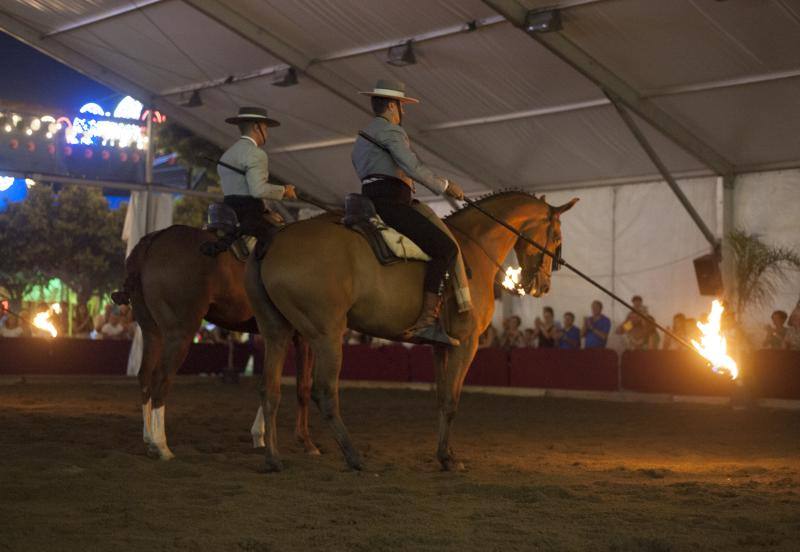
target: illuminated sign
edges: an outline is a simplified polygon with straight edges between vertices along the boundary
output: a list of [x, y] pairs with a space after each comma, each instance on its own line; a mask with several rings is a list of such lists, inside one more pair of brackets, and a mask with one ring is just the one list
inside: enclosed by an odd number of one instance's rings
[[[112, 113], [104, 110], [98, 103], [92, 102], [83, 105], [80, 110], [80, 114], [71, 121], [65, 121], [65, 139], [68, 144], [96, 145], [126, 147], [134, 147], [141, 150], [147, 147], [146, 127], [141, 125], [141, 121], [149, 116], [150, 110], [144, 111], [142, 103], [127, 95], [117, 105]], [[153, 113], [153, 120], [160, 123], [166, 119], [157, 111]]]

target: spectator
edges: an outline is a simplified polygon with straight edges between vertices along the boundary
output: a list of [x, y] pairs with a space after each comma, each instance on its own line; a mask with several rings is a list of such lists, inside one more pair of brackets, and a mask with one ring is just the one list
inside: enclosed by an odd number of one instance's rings
[[521, 321], [519, 316], [514, 315], [508, 318], [504, 323], [505, 331], [500, 340], [500, 346], [505, 349], [510, 349], [524, 347], [524, 334], [520, 331]]
[[[639, 295], [634, 295], [631, 300], [633, 306], [637, 311], [643, 315], [648, 315], [649, 313], [648, 309], [643, 303], [643, 298]], [[631, 320], [632, 316], [636, 314], [634, 311], [630, 311], [626, 317], [626, 321]]]
[[792, 350], [800, 350], [800, 303], [797, 308], [796, 307], [789, 318], [784, 337], [784, 348]]
[[80, 338], [88, 338], [94, 327], [93, 321], [88, 311], [88, 306], [84, 303], [77, 305], [75, 314], [73, 318], [73, 336]]
[[8, 315], [6, 318], [4, 325], [0, 329], [0, 337], [7, 338], [12, 338], [19, 337], [23, 336], [24, 330], [19, 321], [16, 317]]
[[558, 338], [558, 349], [580, 349], [580, 332], [574, 324], [575, 318], [574, 314], [571, 312], [566, 312], [564, 315], [564, 325], [563, 329], [557, 330], [556, 334]]
[[120, 321], [125, 329], [125, 338], [129, 339], [133, 339], [135, 333], [136, 327], [133, 317], [132, 309], [127, 305], [122, 305], [118, 307], [120, 317]]
[[493, 325], [490, 324], [484, 332], [479, 336], [479, 340], [478, 349], [491, 348], [499, 346], [499, 340], [497, 332]]
[[763, 344], [763, 348], [768, 349], [780, 349], [784, 348], [784, 343], [786, 331], [787, 329], [785, 325], [789, 315], [784, 311], [778, 310], [772, 313], [771, 318], [772, 324], [766, 325], [766, 335]]
[[103, 325], [100, 331], [103, 339], [124, 339], [127, 337], [126, 333], [126, 329], [117, 310], [112, 312], [109, 316], [109, 321]]
[[103, 311], [97, 315], [94, 320], [94, 329], [98, 334], [102, 333], [102, 329], [104, 325], [110, 321], [110, 317], [112, 310], [114, 306], [111, 302], [105, 305]]
[[[687, 321], [685, 315], [681, 313], [674, 314], [671, 331], [679, 337], [688, 342], [687, 329]], [[662, 349], [667, 350], [680, 349], [684, 347], [679, 341], [666, 334]]]
[[602, 314], [603, 305], [600, 301], [594, 300], [591, 305], [592, 316], [584, 318], [584, 322], [581, 332], [581, 336], [585, 338], [584, 346], [586, 349], [597, 348], [605, 348], [607, 340], [611, 327], [611, 322], [609, 318]]
[[524, 340], [524, 346], [530, 348], [535, 348], [537, 344], [537, 335], [536, 330], [532, 328], [524, 329], [523, 342]]
[[555, 348], [557, 339], [556, 332], [560, 330], [560, 326], [554, 319], [554, 312], [552, 308], [548, 306], [543, 308], [543, 319], [536, 318], [535, 323], [538, 340], [538, 348]]
[[6, 320], [11, 316], [7, 312], [7, 303], [4, 301], [0, 301], [0, 329], [4, 327]]
[[658, 336], [654, 326], [636, 313], [631, 312], [623, 323], [617, 328], [616, 333], [625, 336], [626, 350], [650, 350], [657, 348]]

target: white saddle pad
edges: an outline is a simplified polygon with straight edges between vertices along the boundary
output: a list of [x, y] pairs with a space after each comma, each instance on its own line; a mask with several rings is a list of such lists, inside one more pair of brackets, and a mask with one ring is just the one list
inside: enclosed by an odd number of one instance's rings
[[373, 221], [379, 229], [386, 243], [393, 253], [400, 258], [407, 260], [414, 260], [429, 261], [432, 259], [417, 245], [411, 239], [385, 224], [377, 215]]

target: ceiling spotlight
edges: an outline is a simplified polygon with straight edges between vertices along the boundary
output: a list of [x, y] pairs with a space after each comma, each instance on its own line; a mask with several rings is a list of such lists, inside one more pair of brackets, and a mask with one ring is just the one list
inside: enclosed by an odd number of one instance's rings
[[562, 28], [560, 10], [548, 10], [544, 11], [529, 11], [526, 18], [525, 30], [529, 33], [543, 33], [547, 32], [560, 31]]
[[294, 67], [289, 67], [284, 69], [278, 70], [274, 72], [271, 84], [280, 87], [286, 87], [293, 86], [298, 84], [298, 80], [296, 71]]
[[416, 63], [416, 58], [413, 49], [413, 41], [409, 39], [406, 43], [390, 47], [388, 51], [387, 62], [388, 64], [399, 67], [414, 64]]
[[191, 108], [203, 106], [203, 101], [198, 90], [192, 91], [192, 93], [188, 101], [183, 106]]

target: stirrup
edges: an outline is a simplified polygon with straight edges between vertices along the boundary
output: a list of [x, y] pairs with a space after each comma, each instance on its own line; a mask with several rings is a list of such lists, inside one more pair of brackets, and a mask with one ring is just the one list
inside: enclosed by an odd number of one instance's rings
[[455, 347], [460, 345], [460, 341], [448, 335], [444, 330], [438, 320], [431, 325], [420, 328], [413, 331], [409, 330], [407, 334], [408, 339], [415, 341], [419, 341], [431, 344], [442, 344]]

